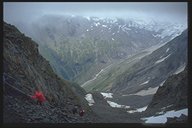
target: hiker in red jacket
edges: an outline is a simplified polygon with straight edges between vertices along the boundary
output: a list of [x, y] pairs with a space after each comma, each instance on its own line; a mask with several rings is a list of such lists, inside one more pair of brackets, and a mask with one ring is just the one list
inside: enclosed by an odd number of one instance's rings
[[35, 91], [35, 94], [30, 98], [37, 99], [37, 104], [38, 104], [42, 105], [42, 101], [43, 102], [46, 100], [42, 92], [38, 91]]
[[84, 114], [85, 112], [86, 111], [82, 109], [79, 111], [79, 115], [82, 117]]

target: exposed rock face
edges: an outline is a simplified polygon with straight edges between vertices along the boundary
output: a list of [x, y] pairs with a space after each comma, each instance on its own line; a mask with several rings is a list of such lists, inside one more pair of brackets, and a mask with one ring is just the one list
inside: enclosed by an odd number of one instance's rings
[[[59, 78], [53, 71], [48, 61], [43, 58], [39, 53], [38, 49], [38, 45], [30, 38], [19, 32], [18, 29], [11, 25], [4, 23], [3, 29], [4, 33], [3, 51], [4, 77], [4, 111], [4, 122], [51, 122], [55, 123], [60, 122], [86, 122], [90, 121], [86, 118], [81, 118], [77, 115], [72, 117], [71, 113], [71, 109], [76, 105], [81, 105], [87, 112], [87, 117], [89, 114], [89, 108], [86, 102], [80, 97], [83, 97], [83, 93], [79, 93], [82, 88], [78, 88], [79, 92], [75, 91], [77, 87], [66, 81]], [[39, 90], [43, 92], [47, 100], [42, 107], [38, 105], [29, 97], [34, 94], [35, 90]], [[71, 85], [73, 88], [72, 90]]]
[[[52, 69], [48, 61], [43, 58], [39, 53], [37, 44], [20, 32], [14, 26], [4, 23], [4, 37], [3, 48], [4, 46], [3, 57], [4, 70], [3, 81], [4, 103], [3, 110], [3, 118], [5, 123], [27, 123], [25, 122], [39, 123], [43, 122], [56, 123], [100, 122], [105, 122], [137, 123], [142, 121], [138, 118], [146, 114], [145, 112], [136, 114], [128, 114], [125, 110], [113, 108], [111, 108], [99, 93], [94, 93], [92, 98], [95, 98], [95, 105], [93, 105], [91, 110], [84, 98], [86, 92], [76, 84], [59, 78]], [[176, 104], [171, 108], [176, 109], [187, 107], [186, 97], [187, 93], [186, 92], [187, 87], [186, 79], [187, 77], [185, 69], [184, 73], [177, 74], [180, 76], [175, 75], [169, 78], [165, 84], [169, 84], [161, 87], [158, 91], [152, 102], [148, 107], [147, 112], [155, 112], [163, 106], [167, 105]], [[37, 89], [43, 92], [47, 100], [42, 106], [36, 104], [36, 102], [29, 97], [32, 96]], [[86, 110], [85, 116], [81, 117], [78, 115], [73, 115], [71, 110], [76, 105], [80, 105]], [[184, 63], [186, 58], [179, 54], [186, 49], [185, 45], [180, 44], [181, 48], [180, 50], [176, 49], [179, 47], [174, 47], [172, 52], [171, 48], [164, 56], [177, 51], [176, 54], [180, 55], [178, 59], [182, 58]], [[161, 53], [166, 51], [168, 47], [164, 47], [163, 50], [156, 51], [157, 55], [161, 55]], [[165, 62], [159, 70], [161, 70], [167, 63], [175, 61], [175, 57], [167, 62]], [[179, 61], [176, 65], [172, 65], [166, 68], [172, 69], [172, 67], [176, 68], [180, 64]], [[150, 58], [149, 58], [138, 66], [145, 64], [149, 62]], [[159, 59], [155, 56], [151, 55], [156, 60], [150, 63], [155, 63]], [[182, 41], [187, 41], [186, 38], [177, 37]], [[138, 74], [142, 75], [148, 68]]]
[[167, 123], [187, 123], [187, 121], [188, 117], [186, 115], [182, 114], [180, 117], [168, 118], [167, 119]]
[[159, 88], [153, 98], [151, 103], [149, 105], [147, 109], [147, 110], [154, 109], [160, 109], [162, 108], [170, 105], [169, 109], [178, 109], [187, 108], [187, 97], [188, 91], [187, 93], [188, 86], [188, 82], [187, 67], [184, 71], [176, 75], [173, 75], [168, 78], [163, 85], [164, 86], [159, 87]]
[[188, 81], [187, 66], [186, 69], [182, 72], [176, 75], [173, 75], [168, 78], [163, 85], [164, 86], [159, 87], [159, 88], [153, 98], [151, 103], [149, 104], [147, 109], [146, 112], [151, 112], [149, 113], [158, 112], [162, 111], [162, 108], [165, 108], [164, 111], [171, 110], [177, 110], [185, 108], [187, 108], [188, 104], [187, 100], [188, 92]]
[[138, 118], [138, 115], [134, 115], [127, 113], [126, 109], [118, 108], [114, 108], [112, 107], [107, 103], [108, 99], [104, 99], [100, 92], [95, 92], [93, 93], [92, 94], [93, 98], [95, 102], [93, 106], [91, 106], [92, 110], [98, 115], [99, 119], [99, 123], [140, 123], [143, 121]]

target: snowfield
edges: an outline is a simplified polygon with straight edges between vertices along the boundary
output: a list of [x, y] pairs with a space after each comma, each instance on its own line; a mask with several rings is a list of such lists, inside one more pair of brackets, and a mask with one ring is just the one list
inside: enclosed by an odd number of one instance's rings
[[180, 117], [182, 113], [183, 114], [187, 116], [188, 114], [188, 109], [186, 108], [181, 110], [175, 111], [176, 110], [168, 111], [164, 114], [159, 116], [153, 116], [144, 118], [140, 118], [146, 122], [144, 123], [166, 123], [167, 121], [167, 117]]
[[88, 102], [90, 107], [91, 106], [95, 103], [95, 102], [93, 98], [92, 94], [87, 94], [85, 97], [85, 98]]
[[140, 84], [141, 85], [147, 84], [149, 81], [149, 80], [146, 81]]
[[146, 107], [138, 108], [136, 110], [132, 110], [126, 111], [129, 113], [142, 112], [146, 110], [148, 106], [144, 106]]
[[130, 106], [122, 105], [116, 103], [111, 101], [107, 101], [107, 102], [111, 107], [118, 108], [130, 108]]
[[105, 99], [108, 98], [113, 98], [113, 93], [107, 93], [101, 92], [101, 93]]

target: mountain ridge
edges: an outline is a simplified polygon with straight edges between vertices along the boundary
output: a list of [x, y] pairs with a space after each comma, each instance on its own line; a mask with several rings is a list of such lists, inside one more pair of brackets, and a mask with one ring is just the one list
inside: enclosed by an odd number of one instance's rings
[[[8, 123], [11, 122], [41, 122], [64, 123], [106, 122], [139, 123], [144, 122], [139, 118], [155, 114], [159, 108], [166, 107], [162, 100], [157, 98], [162, 98], [161, 93], [163, 94], [173, 84], [174, 79], [181, 81], [182, 78], [186, 85], [186, 69], [182, 72], [187, 62], [187, 29], [180, 35], [169, 42], [162, 46], [158, 45], [151, 48], [140, 51], [133, 55], [131, 55], [126, 58], [121, 58], [112, 65], [113, 62], [109, 63], [106, 62], [105, 58], [100, 62], [103, 64], [100, 68], [91, 70], [93, 71], [97, 70], [91, 79], [92, 81], [101, 80], [99, 84], [102, 85], [102, 78], [103, 76], [105, 85], [98, 88], [92, 88], [93, 92], [91, 91], [88, 93], [77, 84], [60, 78], [56, 73], [58, 69], [52, 69], [48, 61], [41, 55], [40, 55], [38, 47], [43, 45], [36, 43], [30, 38], [19, 32], [17, 28], [4, 22], [3, 32], [5, 32], [3, 45], [4, 49], [3, 56], [4, 72], [3, 76], [4, 100], [4, 122]], [[170, 107], [179, 109], [185, 107], [186, 107], [186, 96], [178, 92], [179, 89], [176, 88], [177, 92], [176, 97], [176, 102], [171, 96], [166, 99], [177, 103], [177, 106]], [[47, 100], [42, 107], [37, 104], [30, 97], [36, 89], [43, 92]], [[47, 47], [46, 52], [49, 52], [50, 58], [55, 58], [57, 65], [64, 66], [67, 62], [61, 59], [52, 48]], [[73, 114], [71, 110], [75, 105], [82, 106], [86, 112], [85, 116], [81, 117]], [[85, 64], [89, 63], [94, 69], [93, 61], [90, 55], [88, 58], [84, 58]], [[81, 63], [75, 63], [76, 71], [81, 68]], [[106, 80], [113, 76], [112, 81], [116, 80], [114, 83], [106, 82]], [[130, 89], [126, 84], [130, 84], [131, 82], [136, 85]], [[94, 103], [90, 104], [89, 100], [95, 100]], [[114, 120], [115, 116], [119, 118], [115, 122]], [[181, 82], [176, 82], [180, 86], [181, 88]], [[183, 99], [183, 102], [180, 102], [179, 98]], [[113, 93], [106, 93], [106, 90]], [[89, 85], [81, 86], [85, 88]], [[182, 89], [186, 92], [186, 87]], [[177, 74], [172, 77], [171, 74]], [[63, 67], [64, 71], [67, 67]], [[18, 118], [15, 121], [14, 118]]]
[[[149, 46], [154, 45], [159, 43], [163, 43], [170, 40], [178, 34], [184, 29], [184, 26], [173, 24], [167, 24], [165, 23], [161, 25], [157, 24], [157, 22], [144, 23], [138, 20], [138, 24], [135, 20], [116, 18], [111, 19], [109, 18], [88, 17], [76, 16], [58, 16], [48, 15], [42, 17], [36, 21], [32, 23], [28, 33], [30, 33], [32, 38], [40, 45], [40, 51], [43, 56], [49, 60], [51, 65], [56, 73], [63, 78], [77, 82], [78, 84], [82, 84], [92, 78], [98, 72], [103, 68], [106, 67], [112, 63], [124, 59], [128, 55], [132, 54]], [[55, 57], [62, 61], [63, 62], [58, 61]], [[48, 53], [51, 49], [52, 53]], [[44, 47], [48, 48], [47, 51]], [[59, 66], [63, 64], [63, 67]], [[159, 26], [158, 28], [155, 26]]]
[[[137, 91], [142, 90], [142, 89], [151, 87], [154, 88], [158, 86], [170, 75], [174, 73], [180, 67], [185, 65], [187, 61], [187, 30], [185, 30], [181, 35], [163, 45], [145, 50], [126, 59], [119, 63], [115, 64], [111, 66], [111, 69], [106, 70], [101, 73], [97, 77], [97, 79], [91, 80], [93, 81], [85, 86], [82, 86], [88, 91], [103, 91], [123, 93], [124, 91], [124, 94], [135, 93], [133, 89], [131, 93], [131, 87]], [[136, 90], [136, 84], [138, 88]], [[153, 80], [149, 81], [151, 80], [149, 79], [155, 79]], [[160, 75], [160, 76], [157, 77], [157, 75]], [[144, 86], [139, 86], [139, 85], [143, 85]], [[162, 73], [163, 75], [162, 77], [161, 75]], [[152, 83], [149, 82], [154, 82]], [[130, 84], [130, 89], [129, 87]]]

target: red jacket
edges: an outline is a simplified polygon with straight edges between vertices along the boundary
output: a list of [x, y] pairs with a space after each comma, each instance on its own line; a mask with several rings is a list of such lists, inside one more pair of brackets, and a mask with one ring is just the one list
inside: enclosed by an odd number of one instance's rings
[[79, 113], [80, 116], [82, 117], [84, 115], [85, 111], [83, 110], [82, 109]]
[[32, 96], [33, 99], [37, 99], [38, 101], [43, 102], [46, 100], [42, 92], [36, 91], [34, 96]]

